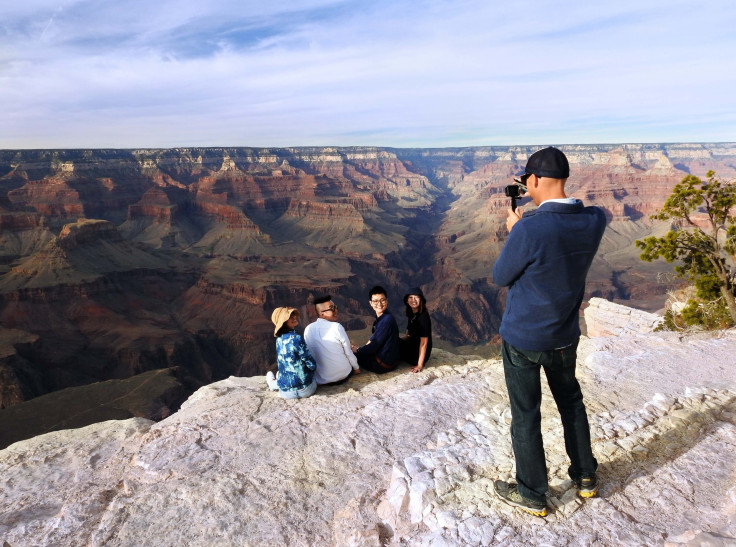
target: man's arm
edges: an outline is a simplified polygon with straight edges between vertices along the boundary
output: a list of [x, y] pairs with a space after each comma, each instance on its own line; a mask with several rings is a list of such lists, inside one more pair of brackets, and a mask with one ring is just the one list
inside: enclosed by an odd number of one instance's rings
[[523, 224], [514, 224], [508, 238], [501, 252], [492, 269], [493, 282], [497, 285], [502, 287], [511, 285], [523, 272], [531, 261], [530, 248], [528, 244], [528, 237]]
[[337, 339], [340, 344], [344, 354], [351, 366], [354, 371], [359, 372], [359, 366], [356, 358], [351, 348], [351, 345], [347, 336], [346, 332], [341, 324], [336, 323], [337, 327]]
[[363, 346], [358, 349], [356, 353], [366, 355], [374, 355], [379, 353], [383, 347], [391, 331], [389, 315], [385, 313], [377, 323], [375, 332], [371, 336], [368, 342]]

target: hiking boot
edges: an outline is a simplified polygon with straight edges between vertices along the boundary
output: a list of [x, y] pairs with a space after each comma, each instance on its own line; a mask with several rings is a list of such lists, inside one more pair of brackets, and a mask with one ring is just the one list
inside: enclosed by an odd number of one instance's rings
[[494, 490], [497, 496], [506, 503], [512, 506], [517, 507], [524, 511], [533, 515], [543, 517], [547, 516], [547, 510], [546, 503], [534, 501], [524, 497], [518, 491], [517, 485], [513, 483], [507, 483], [497, 479], [494, 483]]
[[587, 477], [576, 480], [575, 484], [577, 488], [577, 492], [580, 497], [586, 498], [590, 498], [596, 496], [598, 492], [598, 483], [597, 478], [595, 475], [592, 477]]

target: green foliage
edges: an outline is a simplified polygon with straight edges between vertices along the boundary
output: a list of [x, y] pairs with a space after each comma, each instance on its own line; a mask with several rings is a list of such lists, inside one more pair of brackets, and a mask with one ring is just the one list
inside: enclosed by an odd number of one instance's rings
[[[736, 293], [734, 286], [733, 256], [736, 252], [736, 219], [733, 213], [736, 202], [736, 185], [718, 180], [713, 171], [709, 171], [705, 182], [693, 175], [686, 176], [675, 188], [660, 210], [650, 218], [675, 221], [671, 230], [663, 237], [652, 236], [635, 242], [642, 251], [640, 258], [646, 262], [662, 258], [668, 262], [680, 261], [674, 268], [677, 275], [689, 279], [696, 288], [696, 298], [689, 300], [686, 308], [665, 318], [665, 325], [681, 328], [690, 325], [701, 325], [716, 329], [736, 323]], [[705, 215], [705, 219], [695, 219], [696, 214]]]
[[707, 302], [695, 300], [689, 300], [687, 306], [680, 312], [685, 325], [690, 326], [700, 325], [707, 329], [721, 329], [729, 327], [733, 324], [723, 299], [721, 298], [713, 301]]
[[[682, 308], [676, 311], [670, 302], [662, 321], [654, 331], [680, 331], [695, 328], [702, 328], [710, 330], [727, 328], [733, 324], [725, 300], [721, 297], [711, 300], [705, 300], [691, 294]], [[691, 287], [691, 291], [684, 292], [693, 292]]]
[[677, 321], [677, 317], [675, 313], [671, 310], [666, 310], [663, 320], [658, 326], [654, 328], [654, 332], [665, 331], [673, 331], [682, 330], [685, 326], [680, 326]]

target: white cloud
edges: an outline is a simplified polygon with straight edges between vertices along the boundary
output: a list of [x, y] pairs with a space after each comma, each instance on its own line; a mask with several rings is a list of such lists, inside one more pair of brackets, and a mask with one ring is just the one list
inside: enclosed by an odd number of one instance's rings
[[329, 144], [422, 145], [427, 146], [567, 142], [733, 140], [735, 71], [727, 69], [736, 49], [732, 30], [736, 8], [730, 1], [640, 3], [627, 0], [603, 7], [568, 1], [531, 1], [494, 5], [483, 0], [405, 2], [308, 1], [283, 3], [150, 1], [0, 3], [0, 108], [4, 127], [0, 131], [0, 148], [47, 147], [222, 145], [284, 146]]

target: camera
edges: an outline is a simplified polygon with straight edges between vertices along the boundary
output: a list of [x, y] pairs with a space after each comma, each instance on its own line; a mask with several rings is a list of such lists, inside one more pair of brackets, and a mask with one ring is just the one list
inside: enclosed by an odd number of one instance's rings
[[505, 196], [513, 198], [521, 198], [524, 191], [519, 185], [513, 184], [514, 185], [509, 185], [504, 188]]
[[517, 206], [516, 201], [517, 199], [521, 199], [522, 195], [526, 192], [526, 187], [520, 184], [513, 184], [505, 187], [504, 190], [506, 196], [511, 198], [512, 211], [515, 211]]

